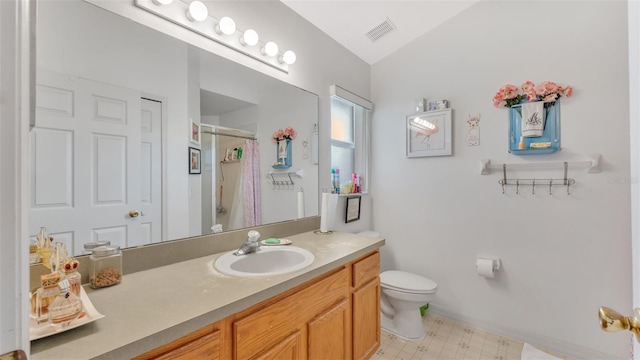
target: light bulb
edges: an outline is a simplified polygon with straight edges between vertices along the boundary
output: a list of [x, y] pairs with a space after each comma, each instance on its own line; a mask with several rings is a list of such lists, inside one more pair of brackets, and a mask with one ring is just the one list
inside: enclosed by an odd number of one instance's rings
[[270, 41], [265, 44], [261, 50], [261, 51], [263, 55], [274, 56], [278, 54], [278, 47], [276, 43], [271, 41]]
[[240, 39], [240, 43], [243, 45], [249, 46], [253, 46], [257, 44], [259, 39], [258, 33], [254, 30], [252, 29], [248, 29], [247, 31], [246, 29]]
[[286, 50], [283, 55], [279, 57], [279, 61], [282, 63], [286, 63], [287, 65], [291, 65], [295, 63], [296, 59], [296, 53], [290, 50]]
[[174, 1], [172, 0], [151, 0], [157, 5], [168, 5], [172, 3]]
[[216, 26], [215, 30], [219, 34], [231, 35], [231, 34], [235, 33], [236, 29], [236, 25], [233, 19], [229, 17], [222, 17]]
[[201, 2], [196, 0], [191, 2], [187, 14], [187, 18], [191, 21], [198, 21], [200, 22], [206, 20], [208, 16], [208, 10], [205, 4]]

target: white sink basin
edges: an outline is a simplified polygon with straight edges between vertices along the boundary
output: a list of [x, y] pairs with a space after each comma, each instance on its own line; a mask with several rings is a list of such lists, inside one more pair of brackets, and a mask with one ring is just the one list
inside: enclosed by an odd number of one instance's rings
[[283, 274], [298, 271], [312, 264], [314, 260], [314, 255], [307, 250], [298, 247], [290, 246], [262, 246], [258, 252], [237, 256], [230, 252], [221, 256], [215, 261], [214, 266], [216, 270], [224, 274], [241, 277], [250, 277], [269, 276]]

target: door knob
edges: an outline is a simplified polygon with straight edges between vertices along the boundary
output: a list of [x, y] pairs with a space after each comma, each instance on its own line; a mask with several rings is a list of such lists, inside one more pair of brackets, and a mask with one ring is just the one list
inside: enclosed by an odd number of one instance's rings
[[640, 342], [640, 308], [634, 309], [632, 317], [626, 317], [607, 307], [602, 306], [599, 310], [599, 317], [602, 330], [609, 332], [613, 332], [623, 330], [628, 330], [636, 335], [636, 339]]
[[128, 213], [131, 218], [139, 217], [138, 216], [140, 215], [138, 211], [136, 210], [132, 210]]

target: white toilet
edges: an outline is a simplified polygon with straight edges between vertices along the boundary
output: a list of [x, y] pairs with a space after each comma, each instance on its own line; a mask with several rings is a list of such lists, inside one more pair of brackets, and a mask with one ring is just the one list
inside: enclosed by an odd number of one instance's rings
[[[415, 340], [423, 338], [425, 334], [420, 313], [420, 308], [429, 302], [434, 296], [437, 290], [437, 283], [431, 280], [416, 274], [395, 270], [390, 270], [380, 273], [381, 291], [381, 327], [385, 330], [398, 336], [406, 339]], [[379, 237], [378, 233], [371, 231], [366, 231], [358, 234], [368, 236], [374, 236]]]
[[420, 308], [432, 300], [437, 290], [437, 284], [431, 280], [416, 274], [394, 270], [390, 270], [380, 273], [381, 289], [381, 327], [386, 330], [403, 338], [414, 340], [423, 338], [425, 334], [420, 312]]

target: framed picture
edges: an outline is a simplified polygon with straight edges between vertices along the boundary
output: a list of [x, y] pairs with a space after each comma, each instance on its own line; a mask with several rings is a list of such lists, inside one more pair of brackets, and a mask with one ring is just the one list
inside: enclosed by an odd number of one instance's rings
[[410, 158], [412, 157], [443, 156], [452, 155], [452, 109], [444, 109], [406, 116], [406, 156]]
[[190, 141], [192, 143], [198, 145], [200, 145], [200, 124], [193, 121], [191, 121]]
[[359, 220], [360, 216], [361, 196], [349, 196], [346, 200], [346, 217], [345, 222], [347, 223]]
[[201, 172], [201, 153], [200, 149], [189, 147], [189, 174], [200, 174]]

